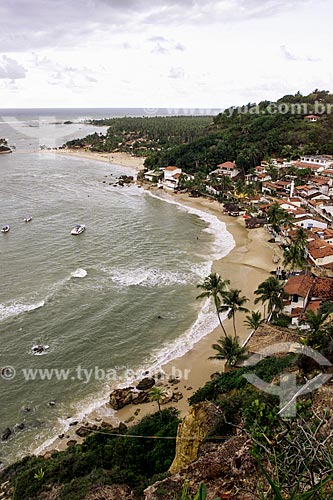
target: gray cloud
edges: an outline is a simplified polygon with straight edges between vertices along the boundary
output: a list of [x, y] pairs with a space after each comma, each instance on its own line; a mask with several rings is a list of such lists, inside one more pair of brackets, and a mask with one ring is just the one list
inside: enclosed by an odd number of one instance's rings
[[314, 58], [310, 56], [305, 56], [305, 57], [297, 55], [289, 51], [287, 47], [285, 45], [281, 45], [280, 48], [282, 53], [285, 58], [286, 59], [290, 61], [301, 61], [314, 62], [318, 62], [322, 60], [319, 58]]
[[153, 43], [153, 47], [152, 52], [155, 53], [164, 54], [168, 53], [172, 51], [185, 51], [186, 47], [182, 44], [176, 42], [171, 39], [168, 39], [162, 36], [154, 36], [148, 39], [148, 43]]
[[234, 0], [227, 1], [211, 0], [204, 0], [200, 2], [193, 0], [157, 0], [153, 3], [142, 0], [70, 0], [12, 0], [7, 2], [2, 2], [0, 9], [0, 47], [3, 52], [16, 51], [25, 51], [48, 47], [58, 47], [62, 46], [74, 48], [79, 46], [82, 40], [87, 41], [98, 32], [113, 34], [128, 29], [141, 31], [144, 24], [162, 24], [166, 26], [175, 25], [235, 22], [255, 18], [272, 16], [284, 10], [315, 1], [313, 0]]
[[183, 68], [179, 67], [171, 67], [169, 71], [169, 73], [168, 77], [172, 79], [180, 79], [184, 77], [184, 72]]
[[0, 79], [6, 79], [13, 80], [22, 79], [26, 77], [26, 69], [15, 60], [5, 55], [3, 55], [0, 61]]

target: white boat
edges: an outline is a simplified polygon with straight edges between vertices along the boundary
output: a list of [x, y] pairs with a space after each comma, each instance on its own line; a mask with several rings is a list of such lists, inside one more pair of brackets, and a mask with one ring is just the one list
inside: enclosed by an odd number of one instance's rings
[[33, 218], [29, 215], [26, 215], [24, 218], [24, 222], [30, 222], [32, 219]]
[[1, 230], [1, 232], [5, 233], [9, 232], [10, 228], [10, 226], [8, 225], [4, 225]]
[[72, 235], [78, 235], [85, 231], [86, 227], [86, 226], [82, 224], [78, 224], [76, 225], [75, 225], [71, 232]]

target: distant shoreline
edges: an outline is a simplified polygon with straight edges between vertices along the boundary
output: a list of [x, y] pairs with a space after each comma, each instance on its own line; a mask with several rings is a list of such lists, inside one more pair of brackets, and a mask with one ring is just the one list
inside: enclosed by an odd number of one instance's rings
[[93, 152], [85, 150], [63, 149], [53, 149], [51, 150], [44, 150], [40, 152], [44, 153], [62, 155], [92, 160], [95, 161], [100, 161], [105, 163], [114, 164], [120, 165], [124, 167], [128, 167], [136, 170], [137, 172], [144, 169], [144, 165], [145, 157], [139, 157], [133, 156], [127, 153], [119, 152], [109, 153], [105, 153]]

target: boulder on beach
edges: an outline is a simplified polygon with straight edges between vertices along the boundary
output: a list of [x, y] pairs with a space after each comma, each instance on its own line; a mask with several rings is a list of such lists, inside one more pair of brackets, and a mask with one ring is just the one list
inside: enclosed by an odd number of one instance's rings
[[129, 404], [131, 404], [133, 395], [133, 390], [129, 387], [122, 389], [117, 389], [112, 392], [110, 396], [110, 400], [109, 404], [114, 410], [118, 410]]
[[[75, 430], [76, 435], [83, 438], [87, 436], [93, 432], [95, 430], [97, 430], [97, 426], [82, 426]], [[92, 428], [95, 427], [96, 427], [96, 429]]]
[[133, 392], [132, 400], [132, 404], [136, 404], [135, 405], [148, 402], [149, 400], [149, 393], [145, 391], [140, 391], [142, 392], [134, 393]]
[[152, 388], [155, 384], [155, 382], [154, 378], [150, 378], [146, 377], [140, 381], [136, 387], [136, 389], [141, 390], [148, 390]]
[[172, 401], [174, 394], [172, 390], [171, 389], [167, 389], [163, 394], [160, 401], [162, 405], [170, 403]]

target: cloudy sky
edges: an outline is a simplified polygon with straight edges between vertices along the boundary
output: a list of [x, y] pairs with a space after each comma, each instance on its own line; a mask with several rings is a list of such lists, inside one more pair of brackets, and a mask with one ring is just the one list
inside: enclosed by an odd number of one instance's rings
[[72, 107], [219, 108], [267, 99], [274, 99], [297, 90], [306, 93], [317, 88], [333, 91], [332, 35], [333, 4], [331, 0], [94, 0], [9, 0], [0, 3], [0, 108], [41, 107]]

